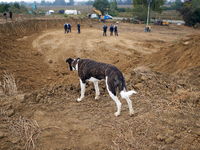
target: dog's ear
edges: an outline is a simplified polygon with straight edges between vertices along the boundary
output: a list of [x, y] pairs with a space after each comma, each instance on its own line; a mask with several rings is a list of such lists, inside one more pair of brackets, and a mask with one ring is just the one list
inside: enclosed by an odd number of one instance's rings
[[70, 58], [69, 57], [66, 61], [66, 63], [70, 63], [69, 64], [70, 71], [72, 71], [72, 67], [71, 64], [73, 60]]

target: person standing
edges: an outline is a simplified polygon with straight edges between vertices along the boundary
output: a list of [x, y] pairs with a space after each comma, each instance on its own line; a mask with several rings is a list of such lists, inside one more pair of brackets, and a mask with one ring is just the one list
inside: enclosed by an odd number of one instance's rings
[[77, 27], [79, 35], [80, 33], [80, 23], [78, 21]]
[[151, 30], [151, 27], [149, 26], [148, 25], [149, 29], [148, 27], [148, 32], [152, 31]]
[[67, 29], [68, 31], [68, 24], [66, 22], [64, 25], [65, 33], [66, 35], [66, 31], [68, 33]]
[[12, 12], [10, 10], [9, 14], [10, 12], [10, 18], [12, 21]]
[[68, 33], [70, 31], [71, 34], [71, 25], [72, 24], [68, 23]]
[[107, 26], [106, 23], [103, 27], [103, 36], [108, 36], [106, 34], [107, 30]]
[[119, 26], [115, 25], [114, 24], [114, 28], [115, 36], [118, 36], [118, 32], [117, 27]]
[[114, 35], [113, 34], [113, 27], [111, 23], [110, 30], [110, 36]]
[[7, 21], [7, 13], [5, 11], [3, 15], [5, 20]]

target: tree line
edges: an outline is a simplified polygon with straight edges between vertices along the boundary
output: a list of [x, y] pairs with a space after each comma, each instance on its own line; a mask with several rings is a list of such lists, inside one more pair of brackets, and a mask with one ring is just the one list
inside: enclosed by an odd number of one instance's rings
[[[170, 7], [164, 7], [165, 1], [166, 0], [152, 0], [150, 4], [150, 11], [152, 11], [156, 12], [160, 14], [165, 10], [177, 10], [183, 18], [184, 22], [185, 20], [185, 25], [190, 26], [194, 26], [198, 23], [200, 23], [200, 0], [184, 0], [184, 2], [178, 1], [177, 0], [174, 4], [173, 2]], [[102, 12], [102, 14], [110, 13], [109, 14], [111, 15], [116, 16], [121, 12], [125, 10], [123, 9], [118, 8], [118, 5], [117, 0], [111, 1], [113, 2], [108, 2], [108, 0], [95, 0], [93, 4], [94, 7]], [[132, 0], [133, 9], [129, 8], [129, 9], [125, 11], [128, 11], [139, 20], [144, 21], [148, 18], [147, 17], [148, 4], [147, 0]]]
[[5, 4], [1, 4], [0, 7], [0, 11], [1, 13], [11, 11], [17, 13], [19, 13], [28, 12], [28, 8], [27, 7], [23, 5], [19, 5], [19, 3], [14, 3], [13, 5]]

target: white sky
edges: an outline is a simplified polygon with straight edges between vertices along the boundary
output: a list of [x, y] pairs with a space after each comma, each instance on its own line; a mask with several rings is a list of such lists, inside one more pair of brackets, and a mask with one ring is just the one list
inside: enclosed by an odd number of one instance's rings
[[[0, 0], [0, 2], [8, 2], [6, 3], [13, 2], [21, 2], [19, 1], [29, 2], [33, 3], [35, 1], [39, 3], [42, 1], [40, 0]], [[53, 2], [56, 0], [45, 0], [45, 2]], [[85, 0], [74, 0], [75, 2], [80, 1], [87, 1]], [[68, 2], [68, 0], [64, 0], [67, 2]]]

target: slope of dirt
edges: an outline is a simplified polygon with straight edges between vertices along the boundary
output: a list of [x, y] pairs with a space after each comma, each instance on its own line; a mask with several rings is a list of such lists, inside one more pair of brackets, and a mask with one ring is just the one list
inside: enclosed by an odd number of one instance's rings
[[159, 70], [159, 71], [168, 73], [181, 72], [190, 68], [195, 68], [200, 66], [200, 41], [200, 34], [193, 34], [195, 35], [191, 35], [186, 39], [181, 39], [177, 42], [179, 43], [172, 44], [168, 47], [166, 47], [155, 53], [153, 53], [147, 57], [147, 64], [148, 62], [156, 64], [154, 69]]
[[[171, 25], [168, 27], [152, 26], [152, 33], [144, 33], [145, 25], [138, 25], [122, 23], [118, 23], [119, 31], [119, 37], [112, 36], [103, 37], [102, 29], [103, 23], [93, 22], [91, 20], [71, 19], [66, 20], [58, 19], [36, 19], [3, 24], [0, 25], [0, 77], [2, 77], [5, 70], [13, 73], [17, 82], [19, 93], [13, 96], [0, 95], [0, 149], [18, 149], [31, 148], [44, 150], [49, 149], [134, 149], [188, 149], [193, 150], [200, 149], [200, 122], [199, 118], [200, 114], [200, 97], [199, 82], [200, 74], [199, 61], [198, 36], [200, 31], [182, 26]], [[73, 72], [69, 71], [69, 66], [65, 62], [68, 57], [77, 58], [75, 57], [87, 58], [115, 65], [121, 70], [125, 77], [128, 90], [135, 89], [139, 94], [131, 96], [135, 113], [131, 118], [128, 113], [128, 107], [126, 101], [121, 99], [122, 105], [121, 115], [115, 118], [116, 104], [109, 96], [104, 82], [99, 83], [101, 95], [99, 100], [95, 100], [95, 91], [92, 83], [87, 83], [85, 97], [80, 103], [75, 101], [80, 95], [80, 87], [77, 72]], [[63, 24], [69, 21], [72, 25], [72, 32], [68, 34], [64, 34]], [[76, 23], [81, 22], [81, 34], [77, 34]], [[111, 21], [105, 23], [109, 26], [115, 22]]]

